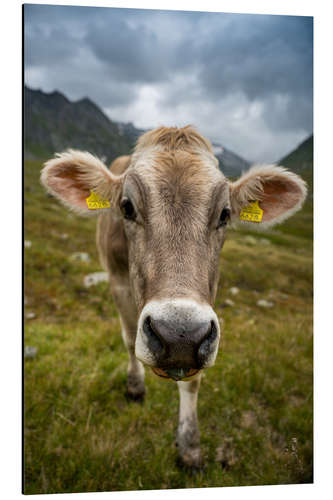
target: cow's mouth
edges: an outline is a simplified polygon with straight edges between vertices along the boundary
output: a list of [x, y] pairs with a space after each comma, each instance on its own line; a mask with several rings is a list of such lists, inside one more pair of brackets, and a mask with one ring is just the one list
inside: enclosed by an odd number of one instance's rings
[[195, 375], [199, 372], [199, 369], [194, 369], [190, 368], [190, 369], [177, 368], [163, 369], [155, 367], [152, 367], [153, 372], [158, 376], [162, 378], [168, 379], [172, 379], [176, 381], [184, 380], [192, 378]]

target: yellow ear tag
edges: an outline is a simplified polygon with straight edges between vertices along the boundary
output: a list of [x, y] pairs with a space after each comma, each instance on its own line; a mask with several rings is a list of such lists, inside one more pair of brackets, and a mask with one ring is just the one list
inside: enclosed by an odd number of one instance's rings
[[87, 205], [90, 210], [101, 209], [106, 208], [110, 208], [110, 202], [107, 200], [101, 198], [97, 193], [91, 192], [90, 196], [86, 199]]
[[241, 210], [240, 215], [240, 220], [254, 222], [261, 222], [263, 215], [263, 210], [260, 208], [258, 199], [245, 207]]

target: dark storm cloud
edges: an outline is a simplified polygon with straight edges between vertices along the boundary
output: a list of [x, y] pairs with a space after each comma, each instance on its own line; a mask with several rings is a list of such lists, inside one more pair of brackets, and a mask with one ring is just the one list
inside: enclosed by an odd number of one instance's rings
[[[98, 30], [95, 25], [90, 25], [85, 40], [89, 46], [100, 60], [115, 69], [115, 78], [121, 81], [127, 80], [135, 82], [148, 83], [172, 80], [177, 72], [191, 71], [195, 62], [191, 54], [191, 48], [188, 37], [200, 19], [200, 14], [193, 13], [162, 11], [129, 11], [116, 9], [114, 14], [110, 13], [98, 22]], [[179, 29], [181, 35], [180, 40], [174, 31]], [[186, 34], [186, 27], [189, 31], [189, 35]], [[185, 33], [181, 32], [185, 27]]]
[[[219, 22], [218, 15], [207, 14], [202, 17], [201, 33], [209, 33], [209, 36], [197, 38], [196, 33], [192, 32], [188, 39], [183, 41], [183, 54], [187, 53], [187, 59], [199, 68], [198, 78], [202, 97], [208, 95], [210, 99], [218, 101], [231, 94], [243, 93], [250, 102], [256, 100], [264, 103], [266, 118], [271, 126], [277, 127], [281, 125], [289, 127], [303, 126], [312, 131], [312, 92], [313, 86], [312, 63], [312, 19], [292, 17], [240, 15], [224, 15], [224, 22]], [[288, 104], [286, 107], [278, 107], [274, 96], [284, 96]], [[173, 92], [165, 96], [165, 105], [176, 101], [177, 95]], [[181, 99], [191, 98], [191, 92], [187, 93], [184, 89]]]
[[105, 9], [68, 7], [32, 5], [26, 5], [25, 10], [25, 68], [27, 73], [30, 69], [36, 75], [40, 82], [40, 87], [46, 90], [58, 89], [65, 92], [67, 96], [73, 99], [78, 99], [84, 96], [88, 96], [95, 100], [101, 107], [108, 107], [114, 105], [125, 105], [134, 100], [137, 93], [137, 89], [134, 81], [125, 79], [120, 86], [115, 77], [117, 70], [116, 66], [98, 63], [93, 56], [93, 50], [87, 41], [88, 34], [93, 27], [98, 32], [100, 25], [105, 30], [105, 17], [101, 16]]
[[230, 22], [226, 24], [222, 30], [215, 24], [212, 36], [204, 42], [202, 54], [206, 56], [206, 63], [202, 73], [202, 80], [207, 88], [220, 95], [221, 91], [229, 91], [234, 88], [243, 90], [248, 97], [252, 99], [276, 92], [303, 92], [312, 88], [312, 19], [306, 18], [272, 16], [230, 15]]
[[[202, 46], [202, 54], [206, 55], [206, 63], [201, 69], [200, 78], [203, 88], [217, 99], [229, 93], [243, 92], [249, 101], [258, 100], [266, 103], [267, 118], [271, 125], [280, 125], [292, 127], [303, 125], [310, 131], [312, 127], [312, 90], [313, 86], [312, 63], [312, 19], [306, 18], [271, 16], [236, 16], [232, 15], [228, 24], [221, 31], [216, 25], [212, 36]], [[274, 109], [274, 100], [272, 96], [284, 96], [288, 103], [285, 115], [280, 115], [279, 109]]]
[[[85, 39], [87, 43], [99, 60], [105, 63], [113, 70], [114, 78], [119, 81], [140, 82], [153, 82], [164, 78], [163, 64], [161, 60], [161, 54], [157, 51], [152, 54], [152, 47], [158, 48], [158, 41], [156, 35], [144, 26], [130, 27], [120, 18], [117, 22], [113, 22], [100, 31], [93, 28], [90, 29]], [[159, 47], [160, 50], [164, 48]]]
[[[312, 131], [312, 19], [303, 17], [227, 14], [85, 7], [70, 7], [35, 5], [26, 5], [25, 10], [25, 56], [27, 83], [48, 90], [57, 88], [73, 99], [88, 95], [111, 115], [124, 116], [142, 126], [142, 107], [139, 100], [146, 99], [146, 126], [153, 126], [174, 116], [175, 121], [199, 121], [198, 126], [203, 132], [211, 134], [213, 140], [230, 140], [230, 146], [246, 156], [259, 159], [270, 151], [278, 157], [283, 148]], [[262, 137], [265, 132], [267, 144], [261, 151], [250, 148], [256, 133]], [[217, 131], [215, 136], [210, 115], [213, 110]], [[245, 116], [242, 120], [234, 117]], [[239, 133], [230, 133], [237, 129]]]
[[28, 66], [41, 66], [49, 64], [51, 65], [59, 62], [64, 63], [74, 57], [78, 49], [78, 41], [72, 36], [70, 32], [65, 31], [58, 26], [52, 27], [46, 31], [39, 25], [27, 27], [25, 35], [26, 40], [25, 47], [25, 64]]

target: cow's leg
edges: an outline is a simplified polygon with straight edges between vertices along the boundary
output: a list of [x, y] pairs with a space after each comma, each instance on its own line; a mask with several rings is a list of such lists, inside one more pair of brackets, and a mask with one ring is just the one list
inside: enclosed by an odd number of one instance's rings
[[120, 317], [122, 336], [129, 355], [127, 389], [127, 396], [133, 400], [142, 401], [145, 393], [144, 378], [145, 374], [143, 364], [135, 357], [135, 344], [137, 328], [137, 316], [135, 304], [131, 294], [129, 286], [113, 285], [111, 289]]
[[127, 387], [127, 394], [129, 398], [137, 401], [141, 401], [144, 399], [145, 391], [144, 381], [145, 373], [143, 365], [135, 356], [135, 346], [136, 326], [136, 322], [134, 326], [127, 321], [121, 316], [122, 336], [129, 355]]
[[181, 381], [177, 382], [179, 390], [180, 400], [178, 429], [177, 434], [177, 444], [179, 452], [179, 456], [182, 463], [187, 466], [197, 468], [201, 466], [200, 445], [200, 439], [197, 415], [197, 401], [201, 375], [199, 374], [197, 378], [191, 381]]

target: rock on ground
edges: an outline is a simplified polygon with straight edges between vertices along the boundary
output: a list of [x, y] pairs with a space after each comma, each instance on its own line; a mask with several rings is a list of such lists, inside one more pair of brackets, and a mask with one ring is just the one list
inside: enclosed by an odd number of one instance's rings
[[257, 305], [260, 307], [266, 308], [270, 308], [274, 306], [273, 302], [269, 301], [265, 299], [261, 299], [257, 301]]
[[28, 311], [25, 315], [25, 318], [28, 319], [32, 319], [36, 318], [36, 314], [34, 312], [30, 311], [29, 313]]
[[28, 358], [32, 359], [36, 357], [38, 349], [37, 348], [37, 347], [27, 345], [24, 349], [24, 358]]
[[73, 261], [78, 261], [87, 263], [90, 262], [90, 257], [88, 253], [84, 252], [75, 252], [70, 256], [70, 260]]
[[101, 282], [108, 282], [108, 273], [106, 272], [96, 272], [85, 276], [84, 278], [84, 282], [83, 282], [85, 287], [88, 288]]
[[67, 240], [69, 237], [70, 236], [66, 233], [61, 233], [61, 234], [55, 231], [51, 231], [52, 236], [53, 236], [57, 238], [59, 238], [63, 240]]

